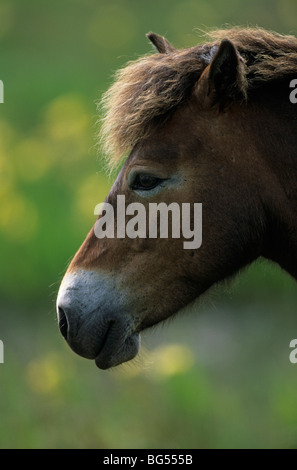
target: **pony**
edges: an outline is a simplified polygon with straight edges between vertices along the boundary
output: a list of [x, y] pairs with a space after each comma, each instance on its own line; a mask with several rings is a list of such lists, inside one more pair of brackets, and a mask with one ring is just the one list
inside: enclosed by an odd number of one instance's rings
[[[276, 263], [297, 280], [297, 106], [289, 97], [297, 77], [297, 39], [293, 36], [283, 35], [258, 28], [235, 28], [214, 30], [205, 43], [185, 49], [175, 49], [166, 38], [154, 33], [146, 35], [157, 51], [131, 62], [117, 72], [113, 83], [101, 100], [103, 120], [100, 132], [100, 143], [111, 168], [122, 166], [105, 201], [112, 209], [112, 223], [116, 229], [120, 215], [116, 198], [125, 195], [125, 207], [141, 204], [146, 210], [152, 204], [195, 204], [202, 204], [203, 242], [195, 249], [184, 249], [185, 237], [114, 236], [97, 237], [93, 226], [72, 260], [60, 285], [57, 300], [57, 314], [60, 331], [72, 349], [81, 356], [94, 360], [99, 368], [106, 369], [130, 360], [138, 354], [142, 331], [172, 316], [217, 283], [233, 275], [259, 257], [264, 257]], [[100, 222], [105, 213], [101, 211], [96, 222]]]

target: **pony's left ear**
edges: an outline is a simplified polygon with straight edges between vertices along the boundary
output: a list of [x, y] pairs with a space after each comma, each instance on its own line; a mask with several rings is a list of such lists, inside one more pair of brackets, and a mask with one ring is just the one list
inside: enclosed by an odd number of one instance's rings
[[203, 103], [212, 106], [218, 104], [222, 106], [233, 101], [240, 100], [245, 100], [247, 96], [247, 83], [244, 62], [233, 43], [227, 39], [223, 39], [221, 43], [208, 66], [206, 67], [196, 85], [196, 93]]

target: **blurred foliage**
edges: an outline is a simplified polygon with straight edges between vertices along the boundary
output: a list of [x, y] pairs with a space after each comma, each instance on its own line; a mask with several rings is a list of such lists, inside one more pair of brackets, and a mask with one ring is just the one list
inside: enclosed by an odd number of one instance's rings
[[[113, 72], [129, 60], [152, 50], [144, 34], [151, 30], [166, 36], [177, 47], [191, 46], [200, 41], [198, 30], [227, 24], [257, 25], [283, 33], [296, 33], [297, 4], [295, 0], [212, 0], [160, 0], [147, 3], [134, 0], [51, 0], [0, 0], [0, 25], [1, 79], [4, 83], [5, 103], [0, 105], [0, 337], [5, 343], [5, 364], [0, 365], [0, 447], [227, 447], [296, 446], [297, 432], [296, 370], [288, 361], [288, 341], [297, 335], [292, 316], [297, 297], [295, 284], [276, 267], [265, 263], [254, 264], [246, 273], [239, 276], [231, 289], [228, 283], [213, 293], [201, 323], [196, 325], [204, 334], [196, 336], [194, 327], [181, 338], [181, 322], [172, 339], [156, 335], [162, 345], [152, 343], [147, 366], [130, 366], [111, 373], [97, 372], [93, 365], [71, 353], [58, 337], [54, 316], [55, 295], [66, 266], [94, 222], [93, 208], [107, 196], [112, 182], [106, 175], [96, 151], [96, 102], [109, 85]], [[211, 363], [203, 361], [217, 344], [221, 345], [220, 358]], [[247, 321], [235, 313], [244, 307]], [[191, 316], [185, 320], [191, 326], [193, 320]], [[222, 314], [210, 314], [213, 308]], [[268, 301], [270, 313], [263, 306]]]

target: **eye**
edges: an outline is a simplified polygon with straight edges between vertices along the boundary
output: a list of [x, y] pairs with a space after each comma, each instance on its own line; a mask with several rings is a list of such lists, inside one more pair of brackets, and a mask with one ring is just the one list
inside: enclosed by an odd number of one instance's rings
[[135, 177], [131, 185], [131, 189], [136, 190], [150, 190], [154, 188], [160, 184], [160, 183], [165, 180], [148, 174], [142, 173], [144, 174], [138, 173]]

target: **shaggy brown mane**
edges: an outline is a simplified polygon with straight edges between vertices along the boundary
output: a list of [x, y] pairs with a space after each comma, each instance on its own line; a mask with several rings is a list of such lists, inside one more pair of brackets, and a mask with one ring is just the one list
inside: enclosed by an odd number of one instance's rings
[[297, 72], [297, 39], [293, 36], [287, 36], [257, 28], [233, 28], [213, 31], [209, 34], [210, 42], [190, 48], [181, 50], [175, 50], [169, 53], [159, 53], [143, 57], [131, 62], [125, 67], [116, 73], [114, 83], [104, 95], [99, 107], [103, 109], [104, 115], [100, 133], [103, 150], [107, 157], [111, 166], [117, 164], [126, 153], [141, 139], [147, 136], [154, 127], [164, 121], [175, 109], [189, 98], [194, 85], [211, 59], [214, 49], [222, 39], [227, 38], [233, 42], [244, 60], [248, 88], [248, 92], [270, 81], [282, 79]]

